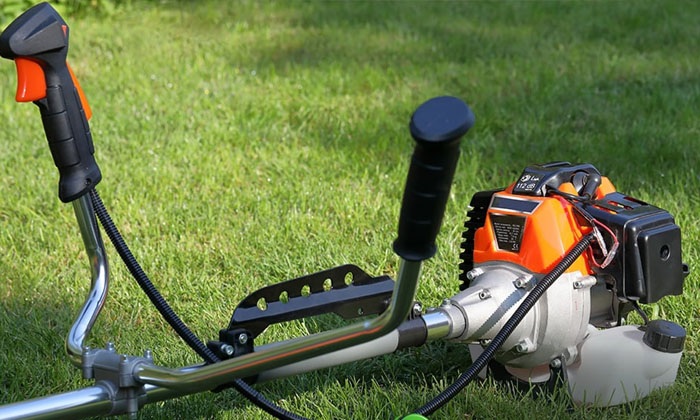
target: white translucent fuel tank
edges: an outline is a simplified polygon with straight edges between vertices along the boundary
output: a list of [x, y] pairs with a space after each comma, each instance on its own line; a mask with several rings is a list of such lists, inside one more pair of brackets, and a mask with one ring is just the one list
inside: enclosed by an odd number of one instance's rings
[[682, 327], [667, 321], [658, 320], [650, 322], [645, 331], [636, 326], [631, 325], [602, 330], [591, 327], [588, 335], [580, 345], [577, 360], [566, 368], [569, 390], [573, 400], [577, 403], [598, 406], [608, 406], [626, 403], [644, 397], [656, 389], [672, 385], [676, 378], [685, 339], [685, 332]]

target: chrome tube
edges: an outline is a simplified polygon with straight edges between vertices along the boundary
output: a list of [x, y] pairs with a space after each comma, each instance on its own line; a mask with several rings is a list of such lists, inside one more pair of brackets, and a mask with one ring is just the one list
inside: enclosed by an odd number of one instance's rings
[[262, 372], [258, 375], [255, 381], [257, 383], [261, 383], [276, 379], [287, 377], [361, 360], [367, 359], [386, 354], [393, 353], [397, 349], [399, 342], [399, 333], [396, 329], [376, 339], [357, 345], [291, 364]]
[[[399, 344], [399, 330], [395, 329], [387, 334], [367, 342], [311, 358], [302, 361], [261, 372], [257, 377], [255, 382], [260, 383], [272, 380], [296, 375], [375, 357], [395, 352]], [[428, 341], [447, 338], [452, 327], [453, 323], [452, 319], [441, 311], [427, 313], [421, 316], [426, 325]], [[177, 395], [183, 395], [188, 393], [151, 385], [146, 385], [147, 399], [148, 403], [172, 398]], [[267, 344], [255, 347], [255, 352], [260, 352], [275, 347], [289, 345], [289, 342], [299, 340], [299, 337], [289, 340]], [[179, 369], [183, 371], [194, 371], [205, 366], [203, 363]]]
[[210, 365], [194, 370], [183, 370], [144, 365], [139, 367], [135, 375], [137, 380], [143, 383], [188, 392], [204, 391], [238, 378], [256, 375], [261, 372], [297, 362], [369, 341], [382, 336], [392, 331], [405, 320], [412, 306], [422, 262], [401, 260], [399, 271], [389, 307], [383, 314], [371, 320], [353, 324], [349, 326], [289, 341], [284, 344]]
[[428, 331], [427, 340], [431, 341], [444, 338], [449, 335], [452, 325], [452, 320], [444, 313], [440, 311], [433, 312], [429, 312], [422, 316]]
[[0, 407], [0, 419], [6, 420], [29, 419], [72, 419], [109, 414], [112, 408], [111, 393], [106, 386], [97, 385], [73, 391], [10, 404]]
[[[372, 358], [378, 356], [395, 352], [399, 345], [400, 337], [399, 328], [383, 336], [367, 342], [312, 358], [299, 362], [262, 372], [257, 376], [256, 383], [260, 383], [275, 379], [287, 377], [356, 361]], [[441, 312], [432, 312], [421, 316], [426, 326], [427, 340], [431, 341], [446, 338], [451, 330], [453, 322], [451, 318]], [[259, 352], [269, 346], [276, 346], [284, 343], [274, 343], [256, 348]]]
[[[147, 384], [143, 386], [146, 393], [146, 404], [149, 404], [196, 393], [198, 392], [189, 392], [184, 390], [160, 387], [155, 385]], [[184, 367], [180, 369], [182, 372], [195, 370], [205, 366], [203, 363], [195, 365]]]
[[85, 194], [73, 202], [74, 210], [91, 268], [91, 287], [87, 299], [66, 338], [66, 348], [70, 361], [77, 366], [82, 366], [82, 351], [85, 340], [91, 329], [105, 301], [107, 295], [109, 280], [108, 264], [105, 249], [98, 228], [89, 194]]

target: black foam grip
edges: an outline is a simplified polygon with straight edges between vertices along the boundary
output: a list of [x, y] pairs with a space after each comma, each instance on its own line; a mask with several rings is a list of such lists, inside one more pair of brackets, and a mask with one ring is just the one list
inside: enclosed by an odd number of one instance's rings
[[410, 127], [413, 136], [417, 143], [412, 157], [405, 188], [399, 222], [398, 236], [393, 246], [396, 253], [406, 260], [419, 261], [432, 257], [437, 249], [435, 241], [440, 228], [460, 152], [460, 139], [474, 123], [474, 116], [469, 107], [457, 98], [447, 97], [439, 97], [430, 100], [419, 107], [412, 117]]
[[0, 55], [7, 59], [28, 58], [40, 64], [45, 77], [46, 87], [46, 96], [34, 102], [40, 109], [45, 132], [54, 161], [60, 175], [59, 186], [59, 198], [64, 202], [73, 201], [94, 187], [101, 179], [101, 173], [94, 159], [94, 149], [88, 123], [82, 103], [66, 63], [68, 47], [69, 29], [65, 22], [52, 6], [47, 3], [41, 3], [28, 10], [9, 25], [0, 36]]

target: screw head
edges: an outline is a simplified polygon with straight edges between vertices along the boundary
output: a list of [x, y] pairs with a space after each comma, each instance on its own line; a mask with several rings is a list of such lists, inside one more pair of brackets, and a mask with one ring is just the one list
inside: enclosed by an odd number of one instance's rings
[[473, 281], [474, 280], [482, 274], [483, 274], [483, 269], [482, 269], [478, 267], [471, 270], [466, 273], [466, 276], [469, 281]]
[[416, 301], [417, 302], [414, 302], [412, 309], [412, 315], [413, 317], [417, 317], [421, 315], [422, 313], [423, 307], [421, 303]]
[[151, 350], [148, 349], [144, 351], [144, 358], [148, 359], [152, 359], [153, 358]]
[[580, 281], [575, 281], [573, 284], [574, 289], [581, 289], [583, 287], [583, 283]]
[[128, 355], [126, 354], [122, 354], [120, 355], [120, 359], [123, 363], [124, 362], [128, 361]]
[[238, 337], [238, 342], [241, 344], [246, 344], [248, 340], [248, 335], [245, 333], [240, 333]]
[[529, 278], [525, 277], [520, 277], [515, 280], [514, 284], [516, 288], [525, 288], [528, 286], [529, 282]]
[[229, 344], [223, 344], [220, 348], [223, 353], [228, 356], [232, 356], [234, 354], [235, 350], [233, 346]]
[[550, 362], [550, 367], [554, 369], [558, 369], [561, 368], [562, 364], [561, 360], [558, 358], [554, 359]]
[[478, 295], [481, 300], [485, 300], [491, 297], [490, 291], [487, 289], [485, 289], [480, 292], [479, 293]]
[[110, 351], [111, 352], [116, 352], [115, 347], [113, 342], [107, 342], [106, 345], [106, 350]]
[[516, 353], [521, 353], [521, 354], [530, 352], [534, 350], [532, 344], [529, 340], [530, 339], [525, 339], [520, 342], [516, 345], [514, 349]]

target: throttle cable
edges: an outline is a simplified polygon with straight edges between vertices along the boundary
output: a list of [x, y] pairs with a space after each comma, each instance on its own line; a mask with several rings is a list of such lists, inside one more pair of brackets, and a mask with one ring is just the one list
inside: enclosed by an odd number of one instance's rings
[[[96, 189], [91, 189], [90, 196], [94, 210], [107, 235], [130, 272], [141, 288], [162, 316], [179, 336], [208, 364], [215, 363], [221, 361], [184, 323], [173, 310], [147, 276], [125, 242], [106, 209]], [[236, 378], [231, 384], [243, 396], [265, 412], [281, 420], [310, 420], [291, 412], [275, 404], [242, 380]]]
[[483, 352], [459, 378], [432, 400], [413, 412], [420, 415], [430, 415], [452, 399], [475, 378], [494, 356], [496, 352], [503, 344], [538, 300], [546, 291], [576, 260], [589, 246], [595, 239], [595, 235], [590, 233], [580, 239], [580, 240], [547, 275], [542, 278], [527, 296], [486, 348]]

